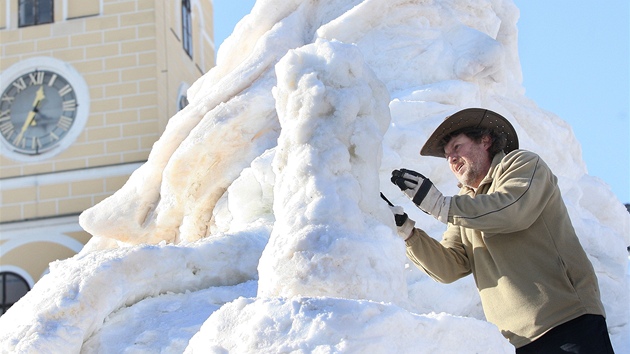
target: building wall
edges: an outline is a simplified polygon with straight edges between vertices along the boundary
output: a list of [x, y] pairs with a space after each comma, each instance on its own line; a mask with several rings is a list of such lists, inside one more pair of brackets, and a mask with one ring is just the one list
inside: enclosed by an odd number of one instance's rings
[[165, 128], [169, 120], [180, 108], [177, 102], [191, 84], [214, 65], [214, 44], [212, 40], [212, 1], [193, 1], [193, 58], [182, 49], [181, 0], [162, 1], [68, 0], [54, 2], [54, 23], [18, 28], [18, 0], [0, 0], [0, 93], [10, 81], [9, 75], [25, 64], [39, 63], [67, 67], [68, 74], [85, 84], [79, 109], [89, 108], [74, 137], [54, 153], [45, 156], [23, 157], [4, 145], [0, 149], [0, 272], [8, 270], [26, 275], [31, 286], [40, 278], [49, 262], [71, 256], [91, 237], [78, 226], [78, 214], [117, 191], [124, 184], [132, 172], [145, 162], [153, 145]]

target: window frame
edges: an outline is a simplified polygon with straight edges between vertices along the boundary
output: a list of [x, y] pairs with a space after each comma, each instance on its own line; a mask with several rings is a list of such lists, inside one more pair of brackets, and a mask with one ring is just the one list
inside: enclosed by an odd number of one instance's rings
[[192, 37], [192, 33], [191, 4], [190, 0], [182, 0], [181, 13], [182, 19], [182, 42], [184, 50], [191, 59], [193, 58]]
[[[44, 24], [54, 23], [54, 0], [18, 0], [18, 28], [26, 27]], [[32, 21], [27, 23], [24, 23], [26, 16], [25, 12], [28, 8], [31, 11]], [[43, 4], [49, 3], [49, 12], [45, 13], [42, 12]], [[48, 15], [48, 20], [42, 20], [43, 15]]]
[[[14, 302], [9, 303], [7, 297], [7, 277], [10, 276], [14, 277], [16, 281], [21, 281], [25, 286], [26, 292], [19, 297], [22, 297], [31, 290], [31, 288], [27, 280], [20, 275], [14, 272], [8, 271], [2, 271], [0, 274], [0, 282], [1, 286], [0, 297], [0, 316], [7, 312], [8, 309], [16, 303]], [[16, 302], [20, 300], [17, 298]]]

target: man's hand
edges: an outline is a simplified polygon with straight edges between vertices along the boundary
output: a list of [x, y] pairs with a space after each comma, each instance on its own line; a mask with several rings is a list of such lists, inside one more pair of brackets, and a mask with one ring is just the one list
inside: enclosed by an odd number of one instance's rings
[[414, 221], [408, 218], [408, 215], [404, 211], [403, 207], [393, 205], [381, 192], [381, 197], [387, 202], [390, 209], [394, 215], [395, 222], [397, 227], [397, 233], [404, 241], [410, 237], [415, 225]]
[[448, 223], [448, 212], [450, 208], [450, 201], [451, 197], [444, 197], [441, 192], [437, 189], [429, 179], [417, 172], [405, 169], [392, 171], [391, 182], [396, 185], [424, 212], [433, 216], [440, 221], [444, 223]]

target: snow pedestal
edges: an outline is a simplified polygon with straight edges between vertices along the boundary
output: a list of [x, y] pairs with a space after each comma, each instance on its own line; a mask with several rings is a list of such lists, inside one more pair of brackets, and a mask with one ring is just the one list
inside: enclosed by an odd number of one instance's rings
[[248, 299], [242, 298], [224, 306], [212, 315], [190, 342], [185, 353], [261, 353], [269, 354], [284, 353], [357, 353], [381, 354], [406, 353], [513, 353], [514, 349], [498, 332], [492, 324], [470, 318], [457, 317], [446, 314], [417, 315], [391, 304], [326, 297], [312, 298], [295, 297], [289, 299], [267, 298]]

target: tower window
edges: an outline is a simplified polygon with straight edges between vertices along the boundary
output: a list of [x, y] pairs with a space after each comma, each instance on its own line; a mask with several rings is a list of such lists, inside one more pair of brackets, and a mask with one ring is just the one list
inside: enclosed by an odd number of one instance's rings
[[178, 100], [178, 110], [181, 110], [185, 108], [189, 103], [186, 95], [181, 95]]
[[182, 37], [183, 47], [188, 56], [192, 58], [193, 54], [192, 45], [192, 32], [191, 13], [191, 9], [190, 0], [182, 0]]
[[0, 315], [4, 314], [9, 308], [30, 290], [30, 287], [28, 283], [24, 278], [17, 274], [12, 272], [0, 272]]
[[19, 0], [19, 27], [23, 27], [41, 24], [52, 23], [53, 21], [53, 16], [54, 0]]

